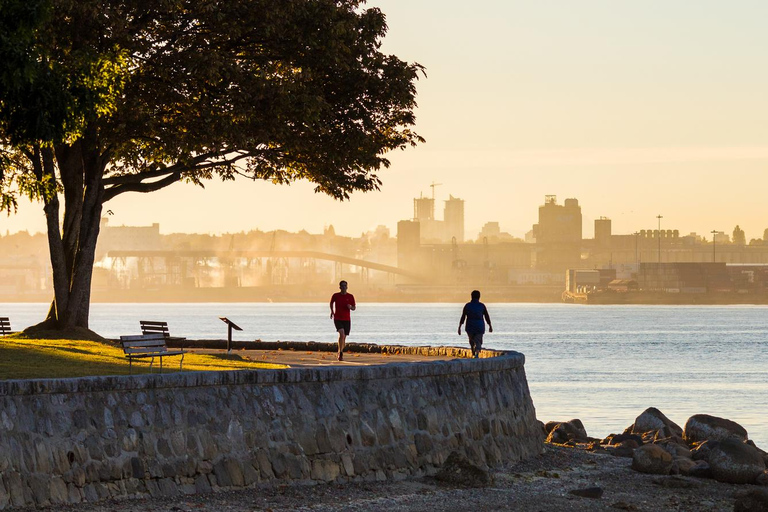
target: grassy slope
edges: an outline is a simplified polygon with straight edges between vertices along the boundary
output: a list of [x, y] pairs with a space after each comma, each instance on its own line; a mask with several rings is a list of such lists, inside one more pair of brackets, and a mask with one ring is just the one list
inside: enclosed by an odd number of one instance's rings
[[[86, 340], [28, 339], [13, 336], [0, 338], [0, 380], [17, 379], [60, 378], [105, 375], [128, 375], [129, 366], [121, 348], [110, 344]], [[281, 368], [285, 366], [251, 361], [236, 355], [208, 355], [188, 353], [184, 356], [183, 371], [213, 371], [247, 369], [265, 369]], [[149, 373], [149, 357], [133, 362], [133, 374]], [[164, 372], [178, 371], [180, 356], [164, 358], [163, 367]], [[159, 359], [155, 358], [153, 373], [158, 371]]]

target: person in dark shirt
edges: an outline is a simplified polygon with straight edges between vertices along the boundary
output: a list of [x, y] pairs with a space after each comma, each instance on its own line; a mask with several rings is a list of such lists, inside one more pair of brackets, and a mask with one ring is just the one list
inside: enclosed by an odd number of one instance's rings
[[331, 298], [330, 303], [330, 316], [334, 321], [335, 327], [339, 335], [338, 342], [338, 349], [337, 359], [342, 362], [346, 337], [350, 335], [351, 321], [350, 311], [354, 311], [356, 307], [354, 296], [347, 292], [348, 283], [343, 280], [339, 282], [340, 292], [334, 293]]
[[466, 319], [466, 332], [468, 336], [471, 349], [474, 358], [478, 358], [482, 348], [483, 338], [485, 331], [485, 323], [487, 322], [489, 329], [489, 333], [493, 332], [491, 321], [486, 306], [480, 302], [480, 293], [477, 289], [471, 292], [471, 301], [465, 304], [458, 327], [458, 334], [461, 335], [462, 326]]

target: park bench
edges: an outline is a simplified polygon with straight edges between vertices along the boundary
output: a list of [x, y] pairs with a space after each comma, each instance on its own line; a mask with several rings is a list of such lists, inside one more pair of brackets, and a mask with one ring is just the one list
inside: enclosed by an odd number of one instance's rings
[[163, 363], [163, 358], [171, 356], [181, 356], [179, 370], [182, 371], [182, 367], [185, 351], [182, 349], [169, 351], [166, 343], [166, 339], [163, 334], [159, 333], [153, 333], [155, 334], [120, 336], [120, 340], [125, 354], [129, 361], [129, 373], [132, 373], [132, 359], [151, 358], [150, 365], [150, 372], [156, 356], [160, 361], [160, 373], [162, 373]]
[[10, 335], [16, 332], [11, 330], [10, 321], [8, 317], [0, 317], [0, 336]]
[[143, 335], [158, 334], [162, 334], [166, 341], [182, 342], [187, 339], [183, 337], [174, 337], [170, 336], [167, 322], [161, 321], [150, 321], [140, 320], [140, 324]]

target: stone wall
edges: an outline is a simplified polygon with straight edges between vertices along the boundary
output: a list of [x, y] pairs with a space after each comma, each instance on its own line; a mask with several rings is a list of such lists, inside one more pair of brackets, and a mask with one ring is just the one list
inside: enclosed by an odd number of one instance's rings
[[[521, 353], [484, 351], [483, 358], [360, 367], [354, 366], [280, 370], [176, 373], [172, 374], [0, 382], [0, 509], [140, 496], [164, 496], [275, 483], [338, 482], [395, 479], [434, 473], [452, 451], [459, 451], [480, 466], [491, 466], [536, 455], [542, 451], [543, 437], [537, 422], [524, 371], [524, 357]], [[447, 355], [453, 348], [413, 349]]]

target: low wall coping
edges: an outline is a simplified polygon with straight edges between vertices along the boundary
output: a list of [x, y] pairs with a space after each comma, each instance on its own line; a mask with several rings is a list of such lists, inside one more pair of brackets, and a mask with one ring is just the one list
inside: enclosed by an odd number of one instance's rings
[[[0, 381], [0, 396], [16, 396], [42, 394], [59, 394], [140, 390], [231, 385], [260, 385], [311, 382], [405, 378], [424, 378], [438, 375], [504, 371], [524, 367], [525, 358], [522, 353], [514, 351], [483, 350], [479, 359], [461, 358], [449, 360], [397, 363], [368, 366], [327, 366], [316, 368], [294, 368], [259, 370], [199, 371], [156, 374], [83, 377], [77, 378], [10, 380]], [[442, 356], [469, 353], [468, 349], [453, 347], [414, 347], [391, 345], [381, 346], [383, 350], [396, 353]]]

